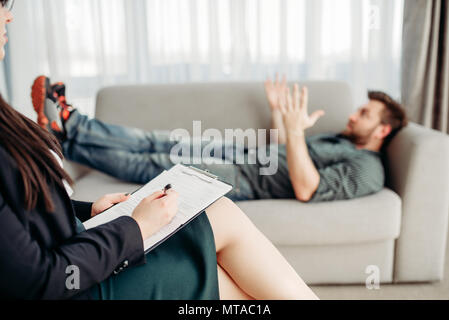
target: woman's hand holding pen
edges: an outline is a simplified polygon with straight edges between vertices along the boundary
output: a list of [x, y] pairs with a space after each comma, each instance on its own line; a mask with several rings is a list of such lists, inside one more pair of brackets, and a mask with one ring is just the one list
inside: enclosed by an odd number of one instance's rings
[[141, 230], [143, 241], [155, 234], [172, 221], [178, 211], [178, 200], [179, 196], [178, 193], [171, 189], [165, 189], [167, 190], [157, 192], [146, 198], [137, 206], [132, 215], [138, 224]]

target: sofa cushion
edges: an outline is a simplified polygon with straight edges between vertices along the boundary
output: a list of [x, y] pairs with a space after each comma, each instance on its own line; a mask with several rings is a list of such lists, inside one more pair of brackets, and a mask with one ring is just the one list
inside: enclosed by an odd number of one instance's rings
[[69, 175], [72, 179], [74, 181], [76, 181], [80, 179], [87, 174], [92, 171], [92, 169], [86, 166], [64, 159], [63, 162], [63, 166], [65, 170]]
[[92, 171], [78, 180], [73, 188], [74, 192], [72, 199], [81, 201], [94, 202], [104, 195], [112, 193], [125, 193], [132, 192], [136, 190], [142, 186], [140, 185], [134, 184], [121, 181], [115, 178], [95, 170]]
[[[366, 197], [347, 201], [341, 201], [311, 204], [307, 204], [294, 200], [265, 200], [241, 202], [237, 204], [246, 213], [255, 224], [274, 244], [285, 246], [330, 245], [372, 242], [398, 238], [400, 232], [401, 212], [401, 200], [395, 193], [388, 189], [384, 189], [380, 193]], [[140, 185], [127, 183], [97, 171], [92, 171], [76, 182], [73, 199], [84, 201], [94, 201], [109, 193], [132, 192], [141, 187]]]
[[[269, 129], [271, 125], [271, 115], [266, 96], [263, 83], [259, 82], [237, 83], [202, 83], [157, 85], [153, 84], [109, 87], [103, 89], [98, 93], [95, 117], [105, 122], [148, 130], [170, 130], [183, 128], [192, 133], [193, 121], [201, 120], [202, 130], [213, 128], [222, 131], [235, 128], [248, 129]], [[308, 81], [299, 84], [309, 87], [309, 112], [321, 109], [326, 110], [326, 115], [312, 128], [307, 131], [308, 135], [327, 132], [339, 132], [345, 128], [349, 116], [354, 110], [351, 89], [347, 83], [336, 81]]]
[[351, 200], [308, 204], [293, 200], [270, 200], [239, 202], [239, 206], [271, 241], [277, 245], [288, 246], [331, 245], [372, 242], [398, 238], [400, 234], [401, 220], [401, 200], [395, 193], [388, 189], [384, 189], [379, 193], [365, 197]]

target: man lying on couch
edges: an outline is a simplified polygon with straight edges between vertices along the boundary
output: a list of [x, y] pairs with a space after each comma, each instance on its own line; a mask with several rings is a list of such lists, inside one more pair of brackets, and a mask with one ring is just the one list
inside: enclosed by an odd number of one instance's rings
[[[274, 129], [279, 129], [279, 139], [275, 149], [278, 160], [278, 170], [272, 175], [261, 175], [260, 170], [264, 165], [258, 161], [254, 164], [235, 162], [218, 164], [204, 159], [197, 167], [215, 174], [235, 187], [227, 197], [234, 201], [265, 199], [296, 199], [303, 202], [346, 200], [379, 192], [384, 187], [385, 175], [382, 163], [382, 148], [408, 123], [402, 106], [383, 92], [368, 92], [369, 102], [350, 117], [347, 127], [342, 133], [305, 137], [305, 131], [313, 126], [324, 114], [323, 110], [308, 115], [308, 90], [295, 85], [292, 93], [284, 80], [281, 84], [277, 78], [274, 84], [270, 79], [265, 84], [267, 95], [272, 111]], [[83, 164], [123, 180], [143, 185], [174, 165], [172, 150], [182, 142], [170, 140], [171, 133], [167, 131], [147, 131], [108, 124], [81, 114], [65, 101], [65, 85], [61, 83], [51, 85], [48, 78], [41, 76], [35, 80], [32, 90], [32, 97], [34, 108], [38, 115], [38, 124], [52, 132], [61, 140], [65, 158]], [[239, 154], [247, 158], [258, 151], [222, 143], [222, 149], [232, 148], [233, 159]], [[223, 154], [228, 155], [224, 150], [220, 156], [224, 161]]]

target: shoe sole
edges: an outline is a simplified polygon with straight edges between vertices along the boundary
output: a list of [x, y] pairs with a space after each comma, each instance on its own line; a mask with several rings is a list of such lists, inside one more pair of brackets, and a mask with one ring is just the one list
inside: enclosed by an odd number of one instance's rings
[[31, 95], [33, 107], [36, 113], [37, 113], [38, 119], [37, 118], [38, 123], [43, 129], [47, 129], [49, 121], [44, 112], [45, 107], [45, 103], [47, 92], [46, 83], [47, 85], [47, 77], [43, 76], [39, 76], [34, 82], [32, 86], [32, 90]]

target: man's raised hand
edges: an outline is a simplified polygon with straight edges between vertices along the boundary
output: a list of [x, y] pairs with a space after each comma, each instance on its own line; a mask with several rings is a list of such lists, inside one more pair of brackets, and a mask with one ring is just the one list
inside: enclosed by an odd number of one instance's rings
[[326, 113], [322, 110], [317, 111], [310, 115], [308, 113], [308, 88], [304, 87], [300, 91], [299, 85], [295, 83], [292, 96], [290, 88], [287, 87], [283, 89], [279, 101], [279, 108], [283, 116], [284, 125], [288, 135], [290, 134], [303, 135], [304, 131], [314, 126], [319, 119]]
[[281, 82], [279, 78], [279, 74], [276, 74], [275, 82], [272, 81], [271, 78], [268, 78], [265, 83], [265, 89], [267, 97], [270, 107], [272, 111], [280, 111], [279, 106], [279, 100], [284, 91], [287, 86], [287, 80], [285, 74], [283, 77]]

